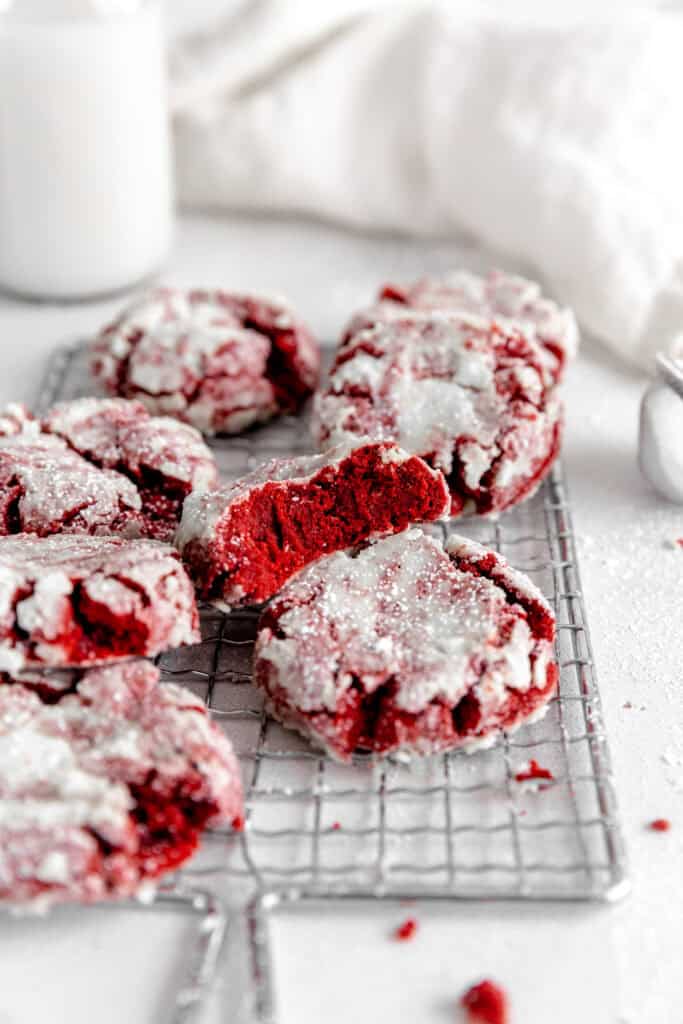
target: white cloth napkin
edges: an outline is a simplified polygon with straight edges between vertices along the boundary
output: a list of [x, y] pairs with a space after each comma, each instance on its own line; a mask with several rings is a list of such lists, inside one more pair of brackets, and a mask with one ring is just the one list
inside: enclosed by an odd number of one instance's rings
[[616, 13], [510, 16], [473, 2], [389, 4], [332, 0], [315, 4], [264, 0], [235, 6], [208, 30], [175, 41], [172, 63], [179, 191], [185, 205], [253, 211], [291, 211], [333, 219], [356, 227], [444, 235], [465, 231], [508, 255], [509, 267], [532, 270], [556, 297], [574, 307], [583, 325], [631, 362], [649, 366], [654, 351], [668, 346], [683, 327], [683, 18], [676, 13], [619, 6]]

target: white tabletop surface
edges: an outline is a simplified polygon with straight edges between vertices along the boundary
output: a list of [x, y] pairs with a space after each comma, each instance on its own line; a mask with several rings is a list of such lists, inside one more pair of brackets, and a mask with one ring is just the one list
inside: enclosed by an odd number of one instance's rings
[[[498, 979], [509, 991], [515, 1024], [618, 1024], [681, 1024], [683, 1007], [680, 957], [683, 946], [683, 687], [679, 684], [683, 654], [683, 550], [666, 543], [683, 533], [683, 510], [657, 499], [640, 477], [635, 460], [638, 404], [644, 381], [587, 342], [567, 381], [567, 428], [564, 452], [574, 506], [584, 587], [632, 874], [633, 892], [618, 906], [424, 904], [410, 908], [421, 927], [412, 943], [391, 942], [391, 929], [407, 915], [405, 907], [368, 904], [280, 913], [274, 918], [275, 964], [280, 1017], [283, 1024], [345, 1024], [357, 1020], [431, 1023], [458, 1021], [457, 998], [469, 984], [485, 975]], [[73, 911], [44, 919], [4, 920], [0, 926], [0, 1024], [163, 1021], [167, 1017], [169, 984], [177, 974], [182, 922], [141, 927], [134, 912]], [[470, 245], [362, 238], [317, 225], [193, 217], [183, 219], [164, 280], [194, 285], [217, 284], [281, 292], [291, 297], [322, 337], [333, 338], [350, 310], [368, 300], [377, 282], [462, 263], [481, 268], [492, 259]], [[0, 400], [33, 399], [48, 354], [60, 343], [93, 332], [122, 300], [59, 307], [0, 299]], [[649, 832], [647, 822], [662, 815], [674, 823], [670, 833]], [[236, 997], [224, 984], [220, 999], [230, 1004]]]

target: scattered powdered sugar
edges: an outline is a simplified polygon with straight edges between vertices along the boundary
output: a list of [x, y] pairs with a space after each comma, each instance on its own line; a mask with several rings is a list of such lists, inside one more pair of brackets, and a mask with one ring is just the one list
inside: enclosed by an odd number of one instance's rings
[[679, 728], [676, 743], [669, 743], [660, 756], [660, 760], [665, 766], [666, 780], [673, 790], [679, 793], [683, 793], [683, 737]]

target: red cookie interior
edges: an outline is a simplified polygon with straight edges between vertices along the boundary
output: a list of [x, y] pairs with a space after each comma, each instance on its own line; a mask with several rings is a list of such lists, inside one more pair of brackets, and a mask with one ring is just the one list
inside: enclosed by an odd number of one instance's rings
[[227, 605], [260, 603], [272, 597], [293, 574], [325, 554], [359, 544], [372, 536], [399, 532], [414, 523], [436, 520], [448, 514], [451, 500], [442, 474], [389, 443], [371, 443], [356, 448], [340, 447], [320, 456], [307, 456], [291, 460], [275, 460], [230, 486], [188, 499], [176, 541], [202, 598]]

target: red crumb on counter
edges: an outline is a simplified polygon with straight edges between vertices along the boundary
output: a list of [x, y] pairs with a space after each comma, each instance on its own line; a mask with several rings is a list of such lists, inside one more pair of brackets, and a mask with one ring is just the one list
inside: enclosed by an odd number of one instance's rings
[[505, 991], [493, 982], [489, 980], [483, 980], [472, 987], [462, 996], [461, 1003], [466, 1012], [468, 1024], [509, 1024], [508, 1001]]
[[530, 759], [527, 765], [518, 771], [514, 777], [516, 782], [522, 782], [534, 780], [554, 780], [554, 774], [548, 769], [543, 767], [534, 759]]
[[337, 831], [341, 830], [342, 827], [340, 822], [338, 821], [334, 821], [331, 825], [330, 827], [332, 831]]
[[402, 924], [397, 927], [394, 933], [395, 939], [399, 941], [407, 941], [413, 939], [419, 927], [415, 918], [407, 918]]
[[242, 832], [245, 827], [245, 821], [244, 816], [238, 815], [233, 818], [232, 823], [231, 823], [233, 831], [238, 832]]
[[650, 830], [661, 832], [669, 831], [671, 827], [671, 822], [665, 818], [657, 818], [650, 822], [648, 826]]

